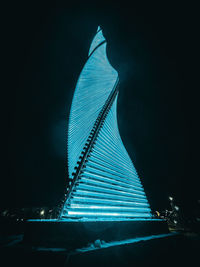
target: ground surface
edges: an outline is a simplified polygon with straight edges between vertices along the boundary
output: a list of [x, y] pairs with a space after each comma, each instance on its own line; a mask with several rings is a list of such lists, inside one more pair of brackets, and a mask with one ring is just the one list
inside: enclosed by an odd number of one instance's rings
[[130, 242], [126, 242], [111, 244], [104, 244], [99, 241], [81, 250], [68, 252], [65, 248], [58, 248], [32, 247], [23, 244], [23, 233], [12, 234], [14, 233], [1, 233], [0, 243], [1, 245], [1, 262], [0, 266], [4, 267], [17, 266], [96, 266], [103, 266], [101, 267], [112, 266], [196, 266], [199, 261], [199, 252], [200, 238], [199, 234], [190, 232], [184, 233], [179, 233], [174, 235], [162, 236], [158, 238], [153, 237], [148, 237], [141, 239], [135, 239]]

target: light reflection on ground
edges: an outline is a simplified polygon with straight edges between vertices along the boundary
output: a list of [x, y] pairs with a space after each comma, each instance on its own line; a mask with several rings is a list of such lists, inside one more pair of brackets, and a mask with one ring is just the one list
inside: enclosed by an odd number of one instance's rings
[[85, 252], [99, 249], [103, 249], [115, 246], [124, 245], [141, 242], [142, 241], [146, 241], [154, 239], [163, 238], [176, 235], [179, 234], [175, 232], [173, 233], [163, 234], [155, 235], [140, 237], [129, 239], [124, 240], [120, 241], [106, 242], [98, 240], [91, 244], [87, 247], [75, 250], [77, 251], [75, 252], [81, 252], [81, 253]]

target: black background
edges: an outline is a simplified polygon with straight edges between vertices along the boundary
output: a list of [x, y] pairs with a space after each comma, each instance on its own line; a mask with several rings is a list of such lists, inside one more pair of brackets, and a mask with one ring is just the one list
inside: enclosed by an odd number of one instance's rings
[[172, 195], [185, 212], [191, 212], [195, 207], [199, 198], [199, 133], [198, 129], [199, 119], [199, 46], [198, 39], [199, 31], [197, 7], [183, 2], [147, 3], [130, 5], [127, 1], [103, 3], [85, 3], [66, 3], [62, 8], [53, 6], [22, 3], [9, 3], [9, 6], [2, 8], [3, 17], [1, 36], [2, 51], [1, 106], [1, 153], [2, 159], [0, 193], [1, 207], [19, 207], [45, 205], [57, 205], [63, 195], [67, 177], [66, 138], [67, 122], [74, 89], [80, 72], [86, 60], [90, 44], [98, 25], [101, 25], [108, 44], [108, 58], [119, 73], [120, 81], [120, 96], [118, 102], [118, 120], [120, 132], [125, 145], [141, 178], [146, 193], [153, 210], [168, 208], [168, 196]]

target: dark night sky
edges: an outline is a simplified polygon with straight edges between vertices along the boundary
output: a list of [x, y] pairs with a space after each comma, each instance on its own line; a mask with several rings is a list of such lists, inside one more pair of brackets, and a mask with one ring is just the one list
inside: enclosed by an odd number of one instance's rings
[[76, 4], [62, 8], [22, 4], [12, 5], [4, 10], [1, 38], [3, 44], [1, 61], [3, 68], [1, 83], [1, 134], [2, 146], [1, 150], [2, 160], [0, 194], [1, 207], [18, 206], [56, 205], [63, 195], [66, 178], [66, 137], [67, 121], [74, 88], [78, 77], [87, 57], [89, 46], [98, 25], [101, 25], [108, 43], [108, 56], [111, 63], [119, 72], [120, 82], [120, 95], [118, 105], [118, 119], [120, 132], [125, 145], [141, 178], [148, 198], [153, 210], [167, 208], [169, 195], [173, 195], [186, 211], [199, 200], [198, 182], [199, 178], [199, 102], [198, 91], [199, 43], [197, 42], [199, 33], [197, 8], [191, 4], [189, 6], [176, 2], [157, 5], [127, 5], [126, 1], [121, 1], [121, 4], [107, 4], [86, 5]]

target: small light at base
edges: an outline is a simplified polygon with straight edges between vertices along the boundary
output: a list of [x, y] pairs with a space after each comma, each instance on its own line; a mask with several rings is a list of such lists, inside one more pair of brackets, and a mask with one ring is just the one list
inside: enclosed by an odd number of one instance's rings
[[44, 215], [45, 211], [44, 213], [44, 210], [41, 210], [40, 213], [40, 215]]

